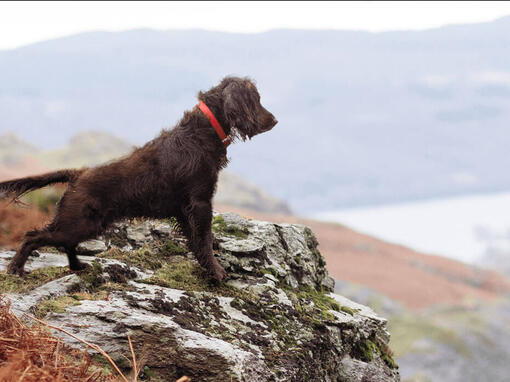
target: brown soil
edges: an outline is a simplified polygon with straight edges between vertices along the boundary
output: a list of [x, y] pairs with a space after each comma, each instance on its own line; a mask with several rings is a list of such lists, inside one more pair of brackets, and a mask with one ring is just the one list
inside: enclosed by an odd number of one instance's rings
[[318, 239], [321, 252], [325, 258], [330, 275], [336, 279], [366, 286], [385, 295], [411, 309], [418, 310], [438, 304], [454, 305], [459, 304], [472, 304], [478, 299], [493, 299], [510, 291], [510, 281], [496, 272], [477, 269], [463, 263], [438, 256], [420, 253], [400, 245], [389, 243], [355, 231], [339, 224], [323, 222], [291, 216], [265, 214], [217, 204], [214, 208], [221, 212], [235, 212], [250, 218], [277, 222], [298, 223], [311, 227]]

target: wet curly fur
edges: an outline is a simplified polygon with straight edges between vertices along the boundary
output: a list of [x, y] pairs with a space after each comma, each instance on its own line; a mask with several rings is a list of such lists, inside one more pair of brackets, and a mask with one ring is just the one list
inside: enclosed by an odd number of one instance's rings
[[[226, 149], [205, 115], [196, 107], [190, 111], [186, 111], [178, 124], [171, 130], [164, 130], [158, 137], [121, 159], [98, 167], [73, 170], [64, 170], [0, 183], [0, 195], [12, 195], [16, 198], [28, 191], [58, 182], [69, 182], [68, 189], [61, 199], [54, 220], [43, 229], [28, 232], [20, 248], [8, 266], [8, 273], [23, 275], [25, 263], [32, 251], [42, 246], [52, 246], [63, 249], [68, 255], [70, 270], [79, 270], [85, 267], [76, 256], [75, 248], [79, 242], [98, 236], [113, 222], [125, 218], [141, 217], [162, 218], [175, 217], [188, 240], [189, 246], [201, 265], [220, 281], [226, 276], [226, 272], [213, 255], [211, 226], [212, 216], [212, 200], [216, 187], [219, 171], [227, 165]], [[219, 84], [208, 91], [199, 93], [198, 99], [206, 103], [230, 138], [244, 140], [271, 129], [277, 122], [273, 115], [261, 105], [259, 94], [253, 82], [246, 78], [226, 77]]]

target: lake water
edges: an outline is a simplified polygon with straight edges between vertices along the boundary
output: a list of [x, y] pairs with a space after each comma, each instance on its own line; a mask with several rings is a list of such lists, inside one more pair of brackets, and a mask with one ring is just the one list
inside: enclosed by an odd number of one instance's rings
[[371, 207], [356, 208], [320, 213], [312, 217], [321, 220], [338, 222], [361, 232], [366, 233], [384, 240], [401, 244], [422, 252], [436, 254], [471, 263], [477, 261], [489, 247], [501, 249], [510, 249], [510, 192], [504, 193], [476, 195]]

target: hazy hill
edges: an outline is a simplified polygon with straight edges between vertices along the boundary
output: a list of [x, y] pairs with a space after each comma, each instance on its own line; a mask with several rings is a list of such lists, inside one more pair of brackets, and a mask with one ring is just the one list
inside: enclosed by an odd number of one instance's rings
[[27, 140], [39, 146], [58, 147], [80, 130], [104, 130], [138, 145], [156, 135], [162, 127], [174, 125], [184, 110], [194, 106], [196, 92], [211, 86], [226, 74], [250, 75], [258, 81], [263, 101], [280, 121], [275, 129], [249, 143], [230, 148], [231, 169], [282, 199], [288, 200], [297, 211], [306, 212], [356, 205], [466, 193], [507, 189], [510, 185], [508, 125], [510, 121], [510, 21], [509, 17], [488, 23], [453, 26], [419, 32], [385, 32], [277, 30], [258, 34], [234, 34], [193, 30], [183, 31], [138, 30], [114, 33], [94, 32], [48, 41], [9, 51], [0, 52], [0, 131], [16, 130]]

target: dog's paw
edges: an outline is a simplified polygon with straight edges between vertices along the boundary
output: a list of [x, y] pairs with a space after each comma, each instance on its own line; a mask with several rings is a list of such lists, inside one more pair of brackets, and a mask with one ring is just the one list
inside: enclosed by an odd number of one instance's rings
[[21, 277], [23, 277], [26, 273], [23, 267], [20, 267], [15, 265], [11, 263], [7, 268], [7, 272], [8, 274], [17, 275]]
[[71, 265], [71, 263], [69, 266], [70, 270], [74, 272], [79, 272], [87, 269], [91, 267], [90, 266], [88, 263], [85, 263], [80, 261], [76, 263]]
[[219, 264], [215, 264], [211, 270], [211, 273], [214, 279], [221, 281], [227, 277], [227, 273], [223, 267], [218, 263]]

